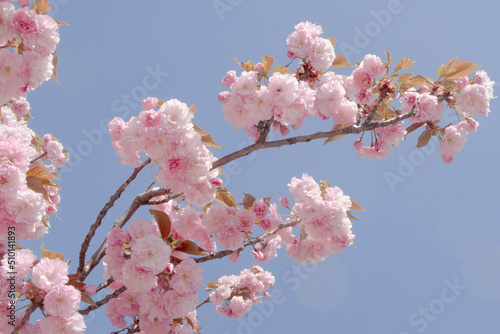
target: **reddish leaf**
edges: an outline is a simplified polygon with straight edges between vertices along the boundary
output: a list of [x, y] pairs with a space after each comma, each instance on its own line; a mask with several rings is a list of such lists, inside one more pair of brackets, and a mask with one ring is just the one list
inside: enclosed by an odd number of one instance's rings
[[175, 248], [176, 251], [185, 252], [183, 253], [194, 255], [207, 255], [208, 253], [207, 251], [197, 245], [193, 241], [187, 240], [185, 240], [180, 243], [180, 245]]
[[148, 211], [154, 216], [157, 223], [163, 240], [165, 240], [170, 236], [171, 228], [171, 221], [169, 217], [165, 212], [151, 209]]

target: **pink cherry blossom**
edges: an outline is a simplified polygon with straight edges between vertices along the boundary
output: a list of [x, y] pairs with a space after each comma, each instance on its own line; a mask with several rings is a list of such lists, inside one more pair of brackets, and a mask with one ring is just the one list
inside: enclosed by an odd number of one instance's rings
[[69, 280], [68, 275], [68, 264], [58, 258], [54, 259], [45, 258], [44, 256], [32, 270], [33, 276], [31, 280], [38, 287], [46, 291], [50, 291], [57, 286], [65, 285]]
[[75, 289], [75, 287], [67, 285], [59, 285], [61, 286], [56, 286], [48, 292], [44, 299], [44, 307], [48, 314], [64, 318], [69, 317], [75, 312], [79, 305], [81, 300], [81, 295], [79, 291]]

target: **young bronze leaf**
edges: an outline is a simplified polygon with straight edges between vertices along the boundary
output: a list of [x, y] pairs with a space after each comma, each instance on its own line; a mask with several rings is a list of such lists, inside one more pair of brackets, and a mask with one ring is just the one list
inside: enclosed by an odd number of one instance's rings
[[472, 63], [468, 61], [460, 61], [451, 67], [452, 72], [446, 75], [444, 79], [451, 80], [455, 80], [461, 77], [466, 76], [467, 76], [472, 73], [476, 69], [482, 66], [483, 65], [475, 65]]
[[171, 228], [171, 221], [169, 217], [165, 212], [151, 209], [148, 211], [154, 216], [157, 223], [163, 240], [165, 240], [170, 236]]
[[263, 200], [269, 207], [270, 205], [270, 201], [272, 198], [272, 196], [267, 197], [263, 198]]
[[262, 60], [261, 63], [264, 69], [266, 77], [269, 73], [271, 69], [274, 62], [274, 58], [272, 56], [264, 55]]
[[350, 210], [363, 211], [368, 212], [368, 210], [363, 209], [360, 204], [359, 204], [355, 201], [351, 199], [351, 201], [352, 203], [350, 208], [348, 209]]
[[386, 68], [387, 73], [389, 73], [390, 63], [391, 65], [392, 60], [392, 56], [390, 52], [388, 51], [386, 51], [383, 53], [387, 55], [387, 60], [384, 64], [385, 69]]
[[[346, 128], [350, 127], [349, 126], [348, 124], [341, 124], [335, 123], [331, 129], [330, 131], [334, 131]], [[326, 139], [324, 143], [325, 144], [339, 139], [345, 136], [347, 134], [340, 134]]]
[[27, 186], [34, 191], [43, 195], [44, 199], [49, 203], [52, 204], [52, 203], [45, 188], [43, 184], [43, 181], [37, 178], [38, 177], [30, 176], [28, 175], [26, 178], [27, 182]]
[[426, 129], [420, 136], [418, 139], [417, 143], [417, 147], [420, 147], [418, 148], [425, 146], [430, 141], [432, 134], [430, 130]]
[[447, 62], [445, 66], [446, 70], [449, 70], [453, 65], [458, 58], [458, 56], [455, 57], [449, 61]]
[[58, 19], [53, 18], [56, 23], [60, 26], [65, 26], [70, 24], [63, 22], [56, 20]]
[[443, 77], [444, 76], [448, 73], [448, 71], [445, 66], [446, 65], [441, 65], [438, 70], [438, 79]]
[[217, 144], [211, 135], [207, 132], [203, 130], [195, 124], [193, 123], [194, 130], [200, 134], [201, 136], [201, 143], [207, 147], [212, 147], [223, 148], [223, 147]]
[[238, 207], [234, 198], [225, 187], [219, 187], [217, 191], [215, 200], [220, 203], [226, 206], [227, 207]]
[[57, 53], [54, 49], [53, 53], [52, 66], [53, 64], [52, 75], [57, 83], [60, 84], [59, 80], [58, 82], [57, 71], [57, 66], [58, 58]]
[[218, 286], [213, 282], [209, 282], [204, 284], [206, 286], [210, 289], [216, 289]]
[[241, 63], [241, 67], [247, 71], [247, 72], [254, 71], [255, 66], [254, 63], [250, 60], [246, 63]]
[[414, 123], [411, 125], [406, 129], [407, 133], [406, 132], [405, 139], [407, 135], [412, 132], [416, 130], [421, 127], [421, 126], [425, 124], [425, 122], [417, 122], [419, 123]]
[[353, 65], [349, 63], [349, 61], [343, 56], [339, 54], [337, 54], [334, 61], [330, 66], [334, 68], [340, 68], [348, 66], [353, 67]]
[[[192, 104], [189, 109], [194, 115], [196, 111], [196, 107], [195, 109], [194, 104]], [[159, 106], [158, 108], [160, 108]]]
[[327, 39], [331, 42], [332, 46], [336, 46], [335, 45], [337, 41], [336, 38], [332, 37]]
[[180, 245], [174, 250], [178, 251], [183, 252], [187, 254], [194, 255], [206, 255], [209, 253], [192, 241], [188, 240], [185, 240], [180, 243]]
[[82, 292], [81, 293], [81, 301], [82, 301], [93, 306], [98, 307], [97, 305], [90, 296]]
[[350, 213], [352, 212], [348, 211], [347, 211], [347, 215], [350, 220], [360, 220], [356, 218]]
[[412, 66], [416, 63], [408, 58], [402, 58], [397, 64], [394, 70], [394, 72], [396, 72]]
[[401, 75], [400, 75], [398, 79], [399, 82], [406, 83], [413, 77], [413, 73], [406, 73]]
[[288, 67], [283, 66], [279, 65], [278, 67], [277, 65], [273, 71], [273, 75], [276, 71], [277, 72], [284, 74], [289, 74], [290, 72], [288, 68]]
[[247, 210], [251, 210], [254, 202], [256, 200], [255, 197], [249, 194], [244, 193], [244, 198], [242, 203], [244, 208]]
[[36, 166], [27, 171], [27, 175], [36, 177], [37, 178], [43, 180], [53, 180], [57, 179], [55, 176], [48, 172], [47, 171], [44, 167], [40, 166]]
[[62, 254], [53, 252], [48, 250], [46, 250], [44, 249], [44, 245], [42, 242], [41, 248], [41, 252], [43, 257], [46, 257], [50, 259], [54, 259], [58, 258], [63, 261], [64, 261], [64, 257]]
[[308, 235], [305, 231], [305, 226], [302, 226], [300, 232], [300, 240], [302, 241], [306, 239]]
[[35, 11], [38, 14], [42, 15], [52, 10], [48, 0], [35, 0], [35, 1], [32, 7], [31, 6], [31, 10]]
[[434, 83], [434, 82], [431, 78], [425, 77], [419, 74], [410, 79], [407, 83], [413, 86], [422, 86], [425, 84], [432, 86]]

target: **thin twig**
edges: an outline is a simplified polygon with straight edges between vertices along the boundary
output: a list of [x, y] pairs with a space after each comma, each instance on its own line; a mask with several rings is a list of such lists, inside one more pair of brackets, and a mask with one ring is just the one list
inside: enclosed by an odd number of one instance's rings
[[387, 126], [408, 118], [414, 116], [416, 112], [416, 108], [413, 108], [410, 112], [399, 115], [387, 120], [367, 124], [355, 125], [346, 128], [325, 132], [318, 132], [313, 134], [301, 136], [292, 137], [274, 141], [266, 142], [259, 142], [234, 152], [219, 159], [212, 164], [212, 169], [218, 168], [234, 160], [250, 154], [261, 149], [291, 145], [302, 142], [309, 142], [313, 140], [329, 138], [340, 135], [351, 134], [358, 134], [365, 131], [369, 131], [378, 128]]
[[117, 297], [126, 290], [126, 286], [122, 286], [122, 287], [116, 290], [111, 294], [100, 300], [95, 303], [97, 305], [90, 305], [85, 309], [77, 312], [84, 316], [86, 315], [92, 311], [104, 305], [110, 301], [110, 300], [115, 298]]
[[282, 229], [295, 226], [301, 221], [299, 220], [293, 221], [287, 224], [281, 224], [275, 229], [271, 231], [264, 233], [258, 237], [254, 238], [249, 241], [245, 242], [242, 247], [234, 251], [232, 250], [223, 250], [216, 253], [212, 254], [202, 257], [193, 259], [198, 263], [201, 263], [216, 259], [221, 259], [233, 253], [243, 251], [246, 247], [257, 244], [257, 243], [262, 242], [268, 237], [275, 234]]
[[19, 331], [29, 319], [32, 313], [37, 309], [38, 305], [34, 302], [32, 300], [32, 302], [27, 309], [20, 323], [13, 329], [12, 334], [18, 334]]
[[96, 288], [96, 292], [97, 292], [107, 287], [112, 283], [114, 282], [114, 281], [113, 277], [112, 277], [107, 280], [107, 281], [102, 283]]
[[[96, 220], [92, 225], [82, 244], [79, 256], [79, 265], [77, 271], [78, 275], [82, 273], [85, 263], [86, 253], [89, 247], [91, 241], [94, 236], [97, 229], [101, 224], [103, 219], [106, 215], [109, 210], [120, 197], [127, 187], [137, 176], [140, 171], [147, 165], [151, 162], [151, 158], [147, 158], [143, 164], [136, 168], [134, 170], [130, 177], [119, 187], [115, 194], [110, 197], [110, 199], [99, 213]], [[83, 279], [80, 275], [80, 280], [83, 281]]]
[[46, 156], [47, 156], [47, 154], [49, 153], [45, 152], [44, 153], [34, 159], [29, 162], [32, 163]]
[[210, 297], [207, 297], [204, 301], [197, 305], [196, 308], [197, 309], [203, 305], [210, 302]]
[[[130, 206], [121, 217], [116, 220], [113, 226], [115, 227], [122, 228], [128, 221], [137, 210], [142, 206], [147, 204], [152, 198], [160, 196], [168, 195], [171, 191], [168, 189], [158, 189], [141, 194], [136, 197]], [[80, 281], [83, 281], [90, 273], [99, 263], [105, 255], [105, 251], [107, 247], [106, 238], [98, 249], [86, 263], [80, 273]]]

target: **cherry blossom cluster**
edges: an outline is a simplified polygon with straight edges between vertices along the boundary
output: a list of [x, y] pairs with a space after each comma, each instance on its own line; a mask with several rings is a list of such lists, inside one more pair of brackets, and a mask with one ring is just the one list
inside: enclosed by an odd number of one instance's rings
[[240, 318], [248, 313], [255, 304], [261, 303], [262, 299], [261, 294], [268, 299], [270, 295], [268, 290], [274, 287], [275, 279], [270, 272], [264, 271], [259, 265], [255, 265], [252, 269], [244, 269], [239, 275], [223, 276], [214, 283], [207, 283], [207, 290], [214, 289], [209, 295], [209, 299], [212, 304], [216, 305], [216, 311], [218, 315], [234, 318]]
[[332, 187], [327, 184], [318, 185], [310, 175], [303, 174], [301, 179], [292, 178], [289, 188], [290, 193], [294, 196], [295, 204], [292, 208], [293, 217], [288, 220], [299, 220], [298, 226], [301, 230], [300, 236], [295, 236], [291, 227], [280, 231], [280, 235], [287, 246], [287, 254], [300, 264], [313, 263], [324, 260], [328, 256], [337, 254], [352, 244], [354, 237], [351, 231], [352, 225], [348, 213], [352, 205], [350, 198], [343, 194], [342, 190], [337, 187]]
[[[289, 134], [289, 125], [296, 131], [307, 117], [316, 116], [324, 120], [332, 119], [336, 124], [344, 127], [370, 125], [371, 145], [363, 145], [363, 136], [354, 142], [354, 148], [361, 157], [384, 159], [390, 152], [408, 134], [403, 121], [387, 124], [379, 123], [399, 115], [411, 114], [410, 121], [425, 126], [426, 134], [418, 146], [424, 146], [431, 136], [438, 136], [444, 163], [453, 162], [453, 154], [462, 150], [466, 141], [466, 134], [477, 129], [478, 124], [469, 119], [479, 114], [488, 115], [490, 101], [493, 97], [493, 83], [484, 71], [477, 71], [475, 78], [461, 77], [454, 81], [448, 78], [456, 73], [471, 73], [476, 66], [467, 62], [461, 62], [461, 67], [453, 68], [454, 61], [447, 65], [445, 72], [441, 74], [442, 82], [419, 76], [410, 76], [389, 75], [390, 58], [386, 64], [378, 56], [367, 54], [349, 76], [325, 72], [336, 60], [332, 41], [318, 37], [322, 32], [321, 26], [302, 21], [287, 38], [288, 56], [292, 59], [300, 59], [299, 67], [290, 74], [287, 67], [277, 67], [271, 75], [270, 68], [264, 69], [263, 63], [258, 63], [252, 68], [247, 64], [240, 64], [246, 70], [238, 77], [235, 71], [228, 71], [221, 84], [230, 90], [219, 93], [219, 101], [224, 103], [222, 111], [229, 124], [243, 129], [256, 141], [265, 139], [260, 137], [266, 125], [272, 122], [273, 128], [284, 136]], [[458, 125], [441, 128], [438, 124], [447, 106], [455, 109], [462, 122], [466, 122], [470, 126]], [[415, 64], [406, 58], [397, 65], [393, 73]], [[400, 109], [388, 108], [393, 100], [401, 104]], [[339, 67], [351, 65], [340, 57]], [[419, 89], [402, 87], [411, 83]]]
[[52, 76], [53, 66], [53, 53], [59, 41], [59, 25], [54, 19], [47, 15], [39, 14], [35, 11], [26, 7], [30, 1], [22, 0], [18, 3], [24, 7], [16, 9], [12, 3], [5, 1], [0, 1], [0, 104], [4, 104], [12, 98], [25, 97], [27, 92], [36, 88]]
[[[9, 322], [19, 323], [23, 316], [23, 312], [13, 320], [9, 308], [12, 298], [7, 298], [10, 285], [15, 285], [18, 302], [27, 300], [33, 302], [45, 312], [47, 316], [33, 324], [26, 323], [20, 333], [33, 333], [50, 334], [55, 332], [79, 334], [83, 333], [86, 327], [82, 315], [76, 312], [81, 302], [81, 292], [73, 286], [68, 284], [69, 280], [68, 273], [68, 263], [57, 258], [52, 259], [45, 257], [35, 263], [36, 257], [30, 249], [16, 249], [15, 254], [16, 263], [14, 275], [10, 262], [4, 257], [1, 262], [0, 273], [0, 303], [1, 307], [0, 332], [9, 334], [13, 327]], [[95, 287], [87, 286], [85, 292], [90, 295], [95, 293]], [[31, 272], [31, 280], [25, 280]]]
[[292, 59], [299, 58], [304, 58], [305, 61], [309, 60], [311, 65], [317, 70], [326, 71], [334, 61], [335, 57], [334, 48], [330, 40], [319, 37], [323, 32], [322, 27], [318, 25], [308, 22], [301, 22], [295, 26], [295, 31], [287, 37], [287, 41], [288, 49], [287, 56]]
[[198, 290], [202, 287], [203, 277], [202, 268], [191, 258], [187, 257], [185, 253], [173, 250], [169, 244], [160, 237], [160, 233], [156, 224], [150, 221], [140, 219], [132, 222], [128, 230], [113, 228], [107, 236], [108, 247], [103, 261], [105, 266], [104, 279], [108, 279], [112, 277], [114, 281], [109, 288], [113, 291], [123, 285], [128, 289], [118, 297], [107, 304], [106, 314], [115, 327], [127, 328], [125, 317], [138, 317], [141, 330], [145, 333], [167, 333], [166, 328], [172, 328], [171, 333], [179, 333], [192, 332], [197, 321], [195, 309]]
[[42, 140], [37, 139], [36, 133], [29, 129], [24, 119], [29, 105], [24, 99], [14, 99], [12, 102], [0, 108], [0, 241], [0, 252], [5, 248], [4, 242], [7, 238], [7, 228], [11, 226], [15, 227], [17, 240], [25, 239], [40, 238], [47, 232], [49, 226], [48, 216], [55, 213], [60, 199], [58, 186], [50, 182], [55, 180], [57, 169], [62, 167], [67, 160], [62, 145], [49, 134], [45, 135]]
[[109, 127], [113, 146], [122, 159], [122, 163], [131, 166], [137, 166], [141, 160], [140, 152], [144, 151], [150, 158], [159, 163], [160, 167], [157, 176], [157, 181], [165, 188], [177, 193], [183, 193], [187, 202], [194, 205], [203, 205], [211, 202], [214, 198], [217, 187], [223, 183], [217, 176], [219, 171], [212, 170], [212, 163], [216, 160], [212, 153], [201, 143], [201, 136], [195, 129], [191, 121], [193, 114], [186, 104], [174, 99], [159, 104], [157, 98], [149, 97], [142, 102], [143, 111], [137, 117], [133, 117], [126, 123], [120, 118], [115, 118], [110, 122]]

